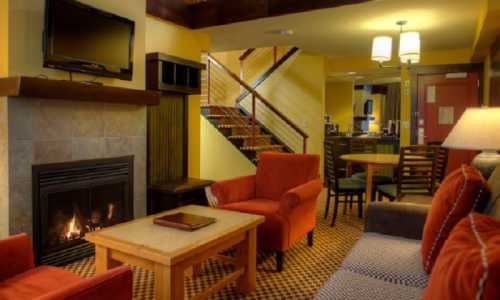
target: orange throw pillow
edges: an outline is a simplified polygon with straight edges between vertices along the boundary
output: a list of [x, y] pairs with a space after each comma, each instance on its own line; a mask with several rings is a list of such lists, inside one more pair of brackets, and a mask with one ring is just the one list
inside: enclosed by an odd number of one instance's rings
[[424, 293], [424, 300], [438, 299], [443, 300], [480, 299], [500, 299], [500, 221], [488, 216], [476, 213], [472, 213], [458, 223], [452, 231], [442, 250], [436, 262], [429, 280], [429, 284]]
[[433, 197], [431, 209], [429, 211], [424, 228], [421, 249], [424, 270], [430, 274], [434, 263], [439, 254], [441, 248], [453, 228], [462, 218], [466, 216], [472, 211], [485, 206], [489, 193], [487, 183], [479, 172], [474, 168], [463, 164], [459, 169], [455, 170], [446, 177]]

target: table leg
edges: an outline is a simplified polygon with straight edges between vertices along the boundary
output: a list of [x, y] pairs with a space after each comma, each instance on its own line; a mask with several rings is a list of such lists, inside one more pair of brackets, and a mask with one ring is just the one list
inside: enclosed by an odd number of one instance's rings
[[121, 263], [115, 260], [111, 259], [110, 255], [110, 251], [111, 250], [106, 247], [98, 245], [95, 245], [95, 264], [96, 274], [103, 273], [107, 271], [112, 268], [119, 266]]
[[365, 213], [365, 219], [367, 215], [366, 213], [368, 208], [368, 206], [371, 201], [373, 185], [373, 178], [374, 168], [372, 164], [367, 164], [366, 175], [366, 185], [365, 198], [366, 196], [365, 203], [365, 209], [364, 207]]
[[243, 268], [245, 269], [244, 273], [238, 278], [237, 282], [237, 286], [238, 290], [244, 293], [248, 293], [254, 291], [256, 288], [256, 261], [257, 255], [256, 251], [257, 241], [257, 228], [253, 228], [249, 230], [248, 229], [246, 239], [236, 246], [236, 269]]
[[155, 276], [155, 299], [160, 300], [171, 300], [184, 299], [184, 270], [181, 266], [177, 265], [172, 266], [168, 266], [160, 264], [155, 264], [154, 270]]

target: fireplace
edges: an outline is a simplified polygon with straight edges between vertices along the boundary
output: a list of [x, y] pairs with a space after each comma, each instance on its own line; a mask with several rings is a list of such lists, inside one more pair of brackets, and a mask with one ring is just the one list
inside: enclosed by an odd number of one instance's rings
[[37, 165], [33, 166], [33, 236], [35, 255], [37, 264], [61, 265], [94, 254], [94, 246], [83, 239], [86, 233], [133, 219], [133, 156], [126, 157]]

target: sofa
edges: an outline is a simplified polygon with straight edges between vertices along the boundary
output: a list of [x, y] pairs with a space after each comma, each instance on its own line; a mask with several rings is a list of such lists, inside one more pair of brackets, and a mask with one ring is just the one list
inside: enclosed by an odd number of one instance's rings
[[319, 155], [293, 154], [273, 152], [264, 152], [259, 155], [259, 162], [257, 168], [256, 175], [247, 176], [218, 182], [211, 186], [211, 192], [217, 200], [215, 201], [218, 208], [262, 215], [266, 218], [265, 222], [258, 227], [258, 248], [276, 252], [277, 270], [282, 272], [284, 260], [284, 253], [297, 241], [307, 235], [309, 247], [313, 242], [313, 230], [316, 224], [316, 209], [317, 199], [322, 189], [322, 182], [319, 178]]
[[[364, 299], [377, 300], [402, 299], [422, 299], [429, 280], [429, 275], [424, 270], [421, 257], [421, 240], [430, 205], [398, 202], [390, 203], [373, 203], [369, 205], [364, 233], [344, 260], [340, 267], [322, 287], [314, 297], [318, 300], [331, 299], [360, 300]], [[490, 194], [487, 206], [483, 213], [500, 220], [500, 167], [498, 167], [489, 179], [488, 184]]]
[[90, 278], [83, 278], [63, 269], [50, 266], [43, 266], [35, 267], [31, 242], [26, 234], [20, 234], [0, 241], [0, 300], [21, 300], [25, 299], [48, 300], [85, 300], [89, 299], [98, 300], [107, 300], [118, 299], [123, 300], [132, 299], [132, 270], [127, 266], [117, 267], [105, 273], [99, 274]]

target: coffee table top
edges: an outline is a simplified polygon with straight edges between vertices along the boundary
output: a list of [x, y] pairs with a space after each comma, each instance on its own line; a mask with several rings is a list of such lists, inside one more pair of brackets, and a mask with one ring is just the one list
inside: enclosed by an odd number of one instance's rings
[[[216, 243], [222, 238], [229, 238], [256, 226], [266, 219], [262, 216], [194, 205], [189, 205], [179, 208], [105, 228], [85, 235], [86, 240], [99, 245], [158, 262], [169, 264], [192, 251], [199, 250], [212, 243]], [[217, 222], [194, 231], [185, 231], [153, 224], [153, 219], [157, 217], [180, 212], [215, 218]]]

